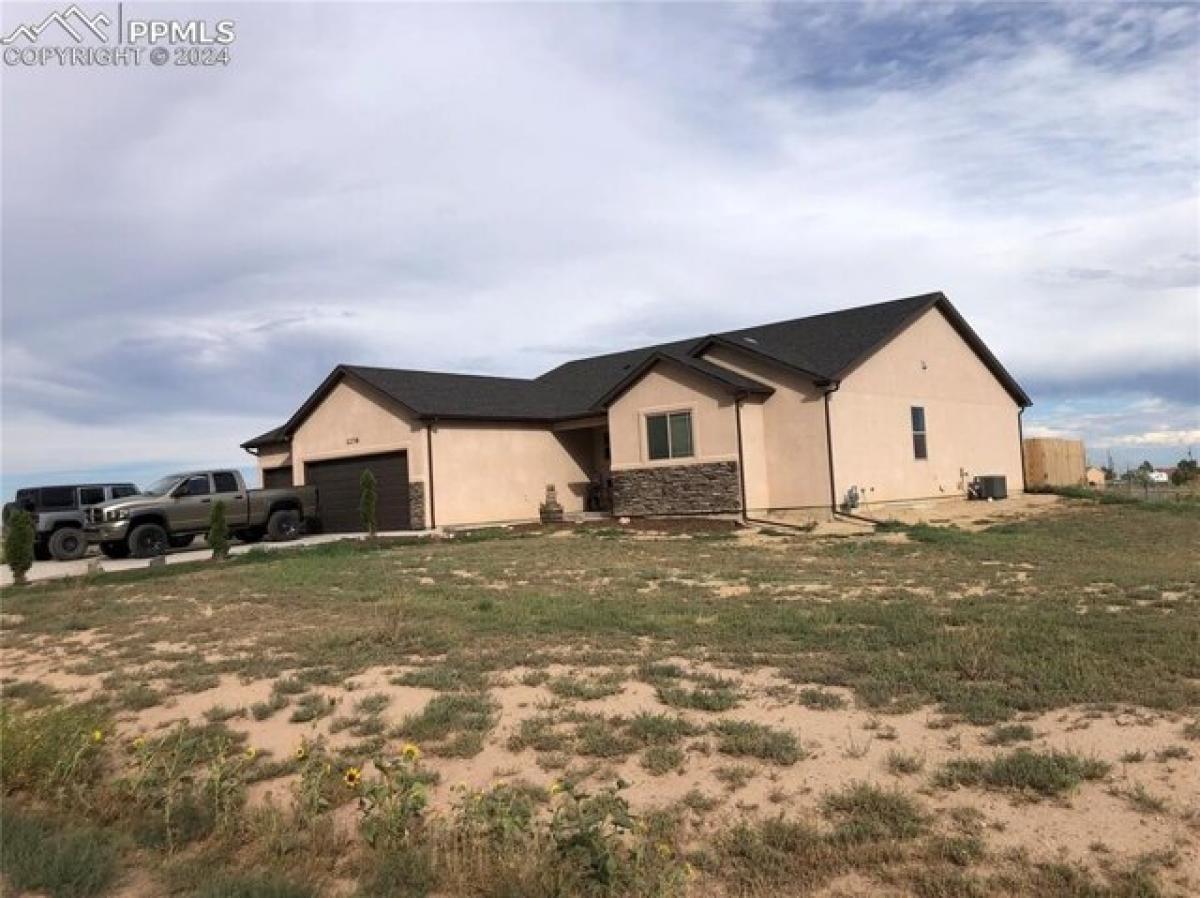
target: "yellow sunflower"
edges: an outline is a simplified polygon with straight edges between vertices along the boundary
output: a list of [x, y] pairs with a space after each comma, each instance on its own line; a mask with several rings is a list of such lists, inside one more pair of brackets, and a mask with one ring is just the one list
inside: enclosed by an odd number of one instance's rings
[[295, 749], [294, 756], [297, 761], [302, 761], [306, 759], [308, 753], [306, 745], [302, 744]]
[[401, 750], [402, 757], [406, 760], [412, 762], [419, 760], [421, 756], [421, 752], [417, 745], [410, 743], [405, 743]]
[[257, 749], [253, 747], [248, 747], [245, 752], [245, 757], [249, 760], [253, 760], [257, 755]]
[[362, 774], [360, 769], [356, 767], [349, 767], [344, 773], [343, 780], [349, 788], [357, 788], [360, 783], [362, 778]]
[[103, 731], [99, 729], [94, 729], [91, 733], [91, 742], [98, 744], [103, 742], [104, 736]]

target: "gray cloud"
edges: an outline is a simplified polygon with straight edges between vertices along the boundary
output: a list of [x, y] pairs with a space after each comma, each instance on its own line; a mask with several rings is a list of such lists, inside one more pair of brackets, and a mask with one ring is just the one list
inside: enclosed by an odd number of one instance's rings
[[239, 36], [229, 68], [209, 71], [6, 71], [3, 86], [3, 376], [5, 473], [44, 469], [48, 442], [82, 466], [119, 464], [154, 440], [154, 459], [194, 458], [198, 427], [156, 425], [164, 413], [204, 423], [204, 457], [213, 455], [285, 417], [337, 361], [533, 375], [574, 356], [944, 288], [1018, 377], [1056, 402], [1077, 392], [1195, 403], [1185, 372], [1200, 368], [1194, 128], [1200, 106], [1194, 74], [1196, 10], [1144, 5], [1132, 10], [1014, 5], [989, 16], [969, 8], [828, 5], [780, 12], [739, 6], [232, 5]]

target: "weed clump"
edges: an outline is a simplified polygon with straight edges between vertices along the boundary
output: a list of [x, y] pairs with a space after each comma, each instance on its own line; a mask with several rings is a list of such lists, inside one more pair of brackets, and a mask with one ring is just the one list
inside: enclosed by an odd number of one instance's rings
[[1095, 780], [1104, 777], [1110, 769], [1108, 764], [1099, 760], [1063, 752], [1035, 752], [1025, 747], [991, 760], [969, 759], [956, 759], [948, 762], [935, 774], [935, 784], [942, 787], [967, 786], [982, 786], [994, 789], [1011, 789], [1048, 797], [1065, 793], [1086, 780]]

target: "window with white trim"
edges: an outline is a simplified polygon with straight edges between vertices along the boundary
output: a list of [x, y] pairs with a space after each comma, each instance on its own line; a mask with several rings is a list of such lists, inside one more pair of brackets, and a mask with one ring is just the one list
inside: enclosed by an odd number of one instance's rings
[[650, 460], [657, 460], [690, 457], [694, 455], [694, 445], [692, 425], [692, 416], [690, 411], [646, 415], [648, 453]]

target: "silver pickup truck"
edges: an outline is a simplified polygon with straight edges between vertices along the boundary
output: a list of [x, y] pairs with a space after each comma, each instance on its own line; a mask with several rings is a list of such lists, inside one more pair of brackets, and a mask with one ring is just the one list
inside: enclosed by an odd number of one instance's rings
[[266, 537], [276, 540], [290, 540], [300, 535], [306, 522], [317, 520], [317, 495], [315, 486], [272, 489], [247, 489], [240, 473], [235, 470], [181, 472], [164, 477], [138, 495], [89, 508], [85, 531], [89, 543], [98, 543], [102, 552], [110, 558], [134, 557], [143, 558], [164, 554], [168, 548], [185, 548], [196, 536], [208, 530], [212, 508], [216, 502], [224, 503], [229, 532], [243, 542], [256, 542]]

